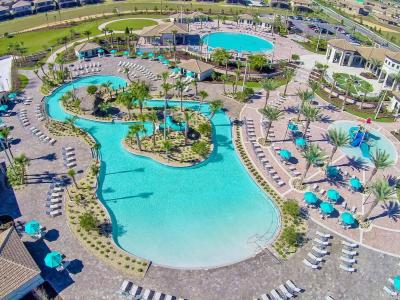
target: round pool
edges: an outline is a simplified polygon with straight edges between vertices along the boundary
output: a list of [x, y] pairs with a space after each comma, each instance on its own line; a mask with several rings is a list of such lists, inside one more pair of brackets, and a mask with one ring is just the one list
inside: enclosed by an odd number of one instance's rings
[[223, 48], [227, 50], [233, 50], [239, 52], [243, 52], [243, 51], [256, 53], [257, 52], [269, 52], [274, 49], [274, 45], [270, 41], [260, 38], [256, 36], [242, 33], [228, 32], [215, 32], [217, 33], [206, 34], [202, 39], [203, 43], [208, 46], [211, 50], [215, 48]]
[[[276, 234], [280, 226], [278, 210], [270, 198], [258, 187], [240, 161], [233, 146], [230, 120], [224, 112], [220, 110], [212, 119], [213, 128], [214, 150], [211, 156], [201, 164], [185, 168], [176, 168], [163, 165], [151, 159], [132, 154], [125, 150], [121, 143], [126, 136], [130, 124], [125, 122], [107, 123], [84, 119], [78, 119], [75, 124], [90, 133], [101, 145], [101, 168], [99, 182], [98, 196], [109, 212], [112, 220], [114, 241], [122, 248], [133, 254], [150, 260], [155, 264], [177, 268], [186, 268], [190, 269], [215, 267], [231, 264], [251, 257], [262, 251]], [[127, 84], [122, 78], [111, 76], [92, 76], [79, 79], [60, 88], [47, 98], [47, 107], [50, 117], [62, 121], [69, 116], [60, 106], [59, 101], [64, 93], [74, 88], [111, 82], [114, 88]], [[200, 110], [206, 115], [210, 115], [209, 106], [205, 104], [200, 107], [197, 102], [184, 102], [185, 106]], [[148, 106], [163, 106], [163, 101], [147, 101]], [[144, 123], [150, 134], [152, 129], [151, 123]], [[171, 105], [178, 106], [180, 101], [169, 101]]]
[[[351, 157], [355, 157], [357, 159], [363, 159], [368, 164], [372, 164], [370, 158], [370, 154], [375, 152], [377, 149], [386, 151], [390, 156], [391, 160], [393, 160], [396, 164], [398, 157], [398, 155], [395, 147], [391, 141], [387, 138], [380, 132], [376, 130], [365, 124], [360, 124], [360, 122], [350, 121], [346, 121], [337, 121], [332, 124], [328, 129], [336, 129], [343, 130], [350, 134], [350, 145], [341, 148], [341, 151], [345, 154]], [[364, 126], [365, 130], [359, 131], [360, 125]]]

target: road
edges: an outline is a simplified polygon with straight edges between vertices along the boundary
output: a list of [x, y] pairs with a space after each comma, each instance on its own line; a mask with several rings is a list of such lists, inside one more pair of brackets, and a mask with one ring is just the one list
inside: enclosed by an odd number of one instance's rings
[[388, 49], [392, 50], [393, 51], [400, 51], [400, 46], [397, 45], [387, 40], [386, 39], [367, 28], [352, 20], [336, 12], [332, 9], [322, 5], [316, 1], [313, 2], [320, 7], [323, 11], [325, 13], [333, 18], [334, 18], [340, 21], [343, 20], [345, 26], [353, 26], [361, 33], [369, 37], [376, 42], [382, 45], [387, 45]]

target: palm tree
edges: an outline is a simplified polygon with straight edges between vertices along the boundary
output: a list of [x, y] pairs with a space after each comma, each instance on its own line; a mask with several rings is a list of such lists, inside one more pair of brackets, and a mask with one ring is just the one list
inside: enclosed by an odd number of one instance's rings
[[210, 102], [210, 113], [209, 120], [211, 120], [217, 111], [218, 111], [223, 108], [223, 104], [222, 100], [215, 100]]
[[304, 137], [311, 123], [317, 121], [321, 117], [320, 110], [318, 107], [313, 106], [309, 104], [304, 104], [301, 111], [306, 120], [306, 123], [304, 129]]
[[166, 72], [162, 72], [161, 76], [162, 78], [163, 84], [167, 83], [167, 81], [169, 77], [169, 73], [165, 71]]
[[384, 203], [389, 200], [393, 198], [396, 193], [396, 191], [393, 186], [392, 186], [388, 183], [387, 179], [381, 179], [371, 184], [370, 189], [369, 187], [370, 192], [374, 195], [375, 198], [369, 210], [363, 215], [362, 220], [364, 222], [368, 219], [371, 213], [376, 206], [380, 203]]
[[141, 151], [141, 143], [140, 134], [143, 130], [144, 132], [144, 127], [142, 124], [136, 123], [130, 126], [129, 125], [129, 129], [128, 136], [132, 138], [134, 135], [136, 138], [136, 140], [139, 151]]
[[[12, 158], [14, 158], [12, 153], [10, 144], [8, 139], [11, 131], [11, 129], [10, 127], [6, 127], [0, 130], [0, 137], [4, 139], [4, 143], [8, 149], [9, 152]], [[3, 150], [6, 151], [6, 149]]]
[[79, 187], [78, 186], [75, 178], [76, 172], [75, 170], [71, 168], [72, 169], [68, 169], [67, 174], [72, 180], [76, 188], [79, 189]]
[[200, 98], [199, 110], [200, 112], [201, 106], [204, 102], [204, 100], [208, 97], [208, 93], [204, 90], [200, 90], [202, 91], [198, 91], [200, 92], [198, 93]]
[[321, 75], [318, 81], [319, 83], [319, 85], [322, 81], [325, 75], [327, 70], [329, 67], [328, 65], [320, 63], [316, 63], [315, 66], [316, 67], [318, 71]]
[[351, 75], [350, 75], [348, 79], [347, 79], [345, 83], [345, 87], [346, 91], [345, 96], [343, 100], [341, 110], [343, 111], [345, 107], [347, 99], [350, 93], [350, 89], [354, 86], [356, 79], [356, 77]]
[[99, 156], [100, 158], [99, 152], [100, 154], [101, 144], [99, 143], [95, 143], [92, 148], [94, 150], [96, 158], [96, 161], [99, 162]]
[[297, 94], [301, 100], [301, 101], [297, 117], [298, 122], [300, 120], [300, 116], [302, 111], [302, 109], [305, 104], [306, 103], [310, 102], [313, 97], [314, 97], [314, 93], [310, 90], [298, 90]]
[[272, 106], [266, 106], [266, 107], [260, 110], [260, 111], [267, 120], [269, 120], [269, 121], [265, 130], [266, 131], [265, 138], [265, 142], [268, 142], [268, 138], [269, 132], [273, 122], [278, 120], [282, 117], [283, 113], [279, 108]]
[[152, 132], [153, 150], [154, 150], [156, 146], [156, 125], [158, 121], [157, 113], [154, 111], [150, 112], [149, 112], [146, 117], [148, 118], [146, 119], [152, 123]]
[[225, 74], [227, 74], [227, 67], [229, 62], [230, 56], [229, 52], [227, 50], [220, 48], [218, 48], [214, 50], [211, 55], [211, 60], [212, 60], [218, 64], [221, 65], [225, 65]]
[[225, 95], [226, 93], [226, 81], [228, 80], [228, 76], [224, 74], [223, 73], [220, 77], [220, 78], [223, 83], [223, 89]]
[[287, 67], [283, 70], [283, 75], [285, 84], [284, 93], [283, 95], [286, 96], [287, 88], [289, 83], [293, 78], [295, 74], [295, 73], [294, 69]]
[[337, 129], [329, 129], [328, 132], [327, 137], [329, 142], [333, 147], [331, 154], [329, 158], [329, 162], [331, 162], [335, 153], [336, 153], [337, 149], [345, 146], [349, 144], [350, 140], [350, 136], [349, 135], [346, 131]]
[[123, 105], [127, 108], [128, 112], [128, 116], [130, 120], [131, 118], [131, 110], [133, 107], [132, 95], [130, 93], [126, 92], [122, 93], [120, 93], [117, 97], [116, 102]]
[[192, 113], [188, 112], [190, 111], [185, 111], [184, 113], [185, 129], [184, 136], [185, 134], [185, 142], [184, 140], [185, 145], [187, 145], [189, 129], [190, 127], [190, 122], [192, 117]]
[[301, 155], [306, 160], [306, 164], [304, 172], [300, 179], [300, 184], [302, 185], [304, 181], [305, 177], [311, 166], [316, 164], [324, 160], [326, 156], [324, 151], [316, 144], [310, 144], [309, 147], [304, 150]]
[[173, 147], [173, 144], [168, 140], [164, 140], [166, 141], [163, 141], [162, 145], [168, 160], [169, 162], [169, 154]]
[[88, 42], [89, 41], [91, 33], [91, 31], [87, 30], [82, 33], [87, 37]]
[[400, 72], [393, 74], [390, 75], [391, 79], [392, 77], [393, 82], [391, 90], [393, 91], [399, 83], [400, 81]]
[[74, 131], [76, 130], [75, 123], [77, 119], [77, 117], [75, 116], [71, 116], [73, 117], [67, 117], [64, 121], [65, 124], [69, 125], [72, 129]]
[[182, 112], [183, 110], [183, 93], [186, 87], [186, 84], [180, 79], [179, 78], [175, 84], [175, 88], [178, 92], [180, 100], [180, 108]]
[[340, 77], [339, 73], [333, 73], [332, 77], [333, 79], [333, 83], [332, 81], [331, 88], [329, 94], [329, 99], [333, 98], [332, 97], [333, 90], [336, 85], [336, 83]]
[[25, 182], [26, 165], [27, 167], [29, 164], [29, 160], [24, 153], [23, 153], [16, 157], [15, 156], [14, 163], [19, 166], [20, 166], [21, 170], [21, 184], [24, 184]]
[[384, 150], [382, 149], [377, 149], [374, 153], [370, 153], [371, 160], [374, 166], [370, 177], [368, 181], [371, 181], [378, 171], [378, 170], [382, 170], [390, 166], [394, 163], [390, 158], [390, 154]]
[[164, 83], [162, 83], [161, 86], [164, 92], [164, 98], [166, 99], [168, 97], [168, 93], [173, 87], [170, 83], [166, 82]]
[[270, 95], [270, 91], [274, 90], [276, 88], [276, 84], [274, 80], [271, 78], [266, 78], [268, 79], [264, 79], [261, 83], [262, 88], [264, 89], [266, 93], [265, 98], [264, 108], [263, 106], [264, 110], [268, 104], [269, 97]]

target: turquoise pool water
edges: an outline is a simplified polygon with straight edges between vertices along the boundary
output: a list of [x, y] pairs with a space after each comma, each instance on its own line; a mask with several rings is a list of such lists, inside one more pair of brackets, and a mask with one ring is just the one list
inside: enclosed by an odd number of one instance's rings
[[229, 50], [233, 50], [239, 52], [247, 51], [248, 52], [268, 52], [272, 51], [274, 47], [273, 43], [259, 37], [247, 34], [230, 32], [217, 32], [206, 35], [202, 38], [204, 44], [209, 46], [210, 49], [217, 48], [223, 48]]
[[[350, 145], [346, 147], [342, 147], [341, 150], [342, 152], [351, 157], [362, 159], [368, 164], [373, 164], [370, 160], [370, 152], [374, 153], [378, 149], [385, 150], [390, 156], [393, 161], [397, 163], [398, 155], [396, 149], [392, 142], [388, 139], [381, 133], [376, 130], [372, 129], [370, 126], [366, 125], [369, 135], [369, 140], [357, 147], [353, 147]], [[335, 128], [343, 130], [348, 133], [355, 130], [359, 127], [360, 123], [353, 121], [336, 121], [328, 128]]]
[[[133, 254], [149, 259], [156, 264], [178, 268], [206, 268], [230, 264], [247, 258], [254, 255], [261, 250], [276, 233], [279, 227], [279, 214], [275, 206], [263, 191], [259, 189], [242, 165], [236, 154], [232, 144], [230, 122], [225, 113], [219, 112], [213, 117], [215, 149], [210, 158], [197, 166], [185, 168], [168, 167], [147, 158], [136, 156], [123, 149], [121, 142], [127, 134], [128, 123], [107, 123], [78, 119], [76, 124], [89, 132], [101, 145], [101, 167], [99, 197], [109, 212], [112, 219], [114, 240], [120, 247]], [[72, 84], [67, 84], [47, 98], [48, 112], [53, 119], [62, 120], [68, 116], [59, 105], [59, 99], [67, 91], [73, 89]], [[83, 86], [111, 81], [114, 87], [125, 84], [122, 78], [109, 76], [93, 76], [75, 81], [73, 86], [77, 88]], [[162, 101], [148, 101], [148, 105], [163, 105]], [[208, 114], [208, 105], [203, 105], [201, 109], [204, 114]], [[187, 106], [198, 107], [196, 103], [186, 103]], [[180, 102], [170, 102], [176, 106]], [[150, 130], [150, 124], [146, 124]]]

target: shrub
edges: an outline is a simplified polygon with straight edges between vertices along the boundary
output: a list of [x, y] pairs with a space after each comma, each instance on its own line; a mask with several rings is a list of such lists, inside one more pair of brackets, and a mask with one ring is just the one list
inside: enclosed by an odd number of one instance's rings
[[299, 236], [298, 231], [297, 233], [294, 227], [295, 226], [288, 226], [283, 229], [282, 236], [283, 241], [286, 243], [290, 246], [295, 246], [298, 244]]
[[91, 85], [87, 87], [87, 93], [92, 95], [96, 93], [98, 89], [97, 86], [93, 85]]
[[282, 210], [283, 210], [283, 213], [293, 217], [295, 219], [299, 217], [300, 213], [300, 207], [297, 202], [296, 200], [288, 200], [284, 202]]
[[87, 212], [86, 212], [80, 216], [79, 219], [79, 224], [83, 230], [84, 229], [86, 231], [90, 231], [96, 229], [98, 225], [98, 220], [91, 214]]
[[200, 134], [208, 136], [212, 135], [211, 134], [212, 128], [210, 123], [206, 122], [205, 123], [201, 123], [198, 127], [198, 132], [199, 130]]
[[192, 146], [191, 148], [194, 153], [199, 155], [203, 157], [207, 156], [209, 152], [209, 145], [205, 142], [201, 141], [199, 142], [195, 142]]

